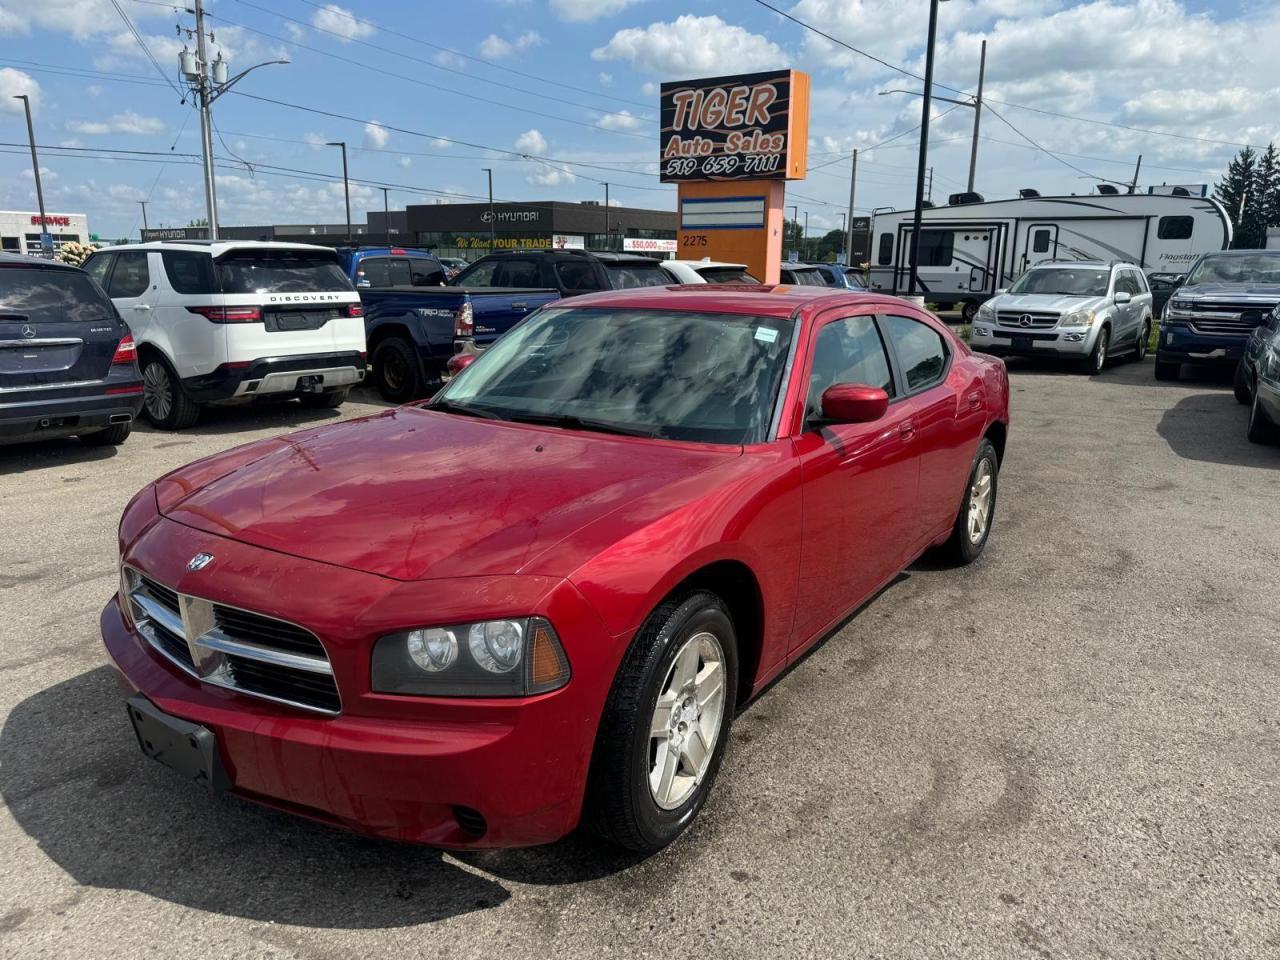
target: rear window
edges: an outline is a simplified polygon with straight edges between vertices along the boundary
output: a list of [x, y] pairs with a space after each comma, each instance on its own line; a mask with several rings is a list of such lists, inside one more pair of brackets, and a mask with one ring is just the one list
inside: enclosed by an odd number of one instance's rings
[[221, 292], [227, 294], [321, 292], [346, 291], [354, 289], [335, 256], [288, 250], [234, 250], [214, 261]]
[[79, 271], [57, 269], [0, 267], [0, 321], [41, 323], [50, 322], [84, 322], [114, 318], [113, 308], [94, 285], [89, 276]]
[[667, 285], [672, 283], [671, 277], [659, 266], [657, 260], [647, 264], [633, 263], [605, 263], [607, 274], [614, 289], [623, 289]]
[[826, 286], [826, 282], [822, 272], [816, 268], [809, 268], [805, 269], [797, 269], [783, 272], [790, 273], [792, 278], [789, 282], [795, 285], [822, 286]]
[[742, 268], [732, 267], [704, 267], [696, 271], [707, 283], [724, 284], [734, 284], [757, 285], [759, 282]]

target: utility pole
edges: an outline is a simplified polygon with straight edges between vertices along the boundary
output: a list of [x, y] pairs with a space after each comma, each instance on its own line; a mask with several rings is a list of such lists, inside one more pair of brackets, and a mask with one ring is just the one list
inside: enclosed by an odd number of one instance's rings
[[[799, 231], [798, 205], [791, 205], [793, 229], [792, 233], [794, 242], [795, 236]], [[784, 256], [785, 254], [785, 232], [784, 230]]]
[[40, 218], [41, 248], [43, 257], [51, 259], [52, 253], [51, 248], [46, 247], [43, 241], [44, 235], [49, 233], [43, 196], [34, 130], [28, 95], [17, 95], [13, 98], [23, 100], [28, 133], [34, 180], [37, 196], [38, 207]]
[[213, 34], [206, 33], [203, 0], [192, 0], [195, 23], [194, 31], [178, 26], [178, 35], [186, 34], [195, 39], [197, 48], [194, 56], [184, 47], [179, 55], [180, 75], [190, 86], [199, 106], [201, 129], [204, 189], [210, 240], [219, 239], [213, 145], [212, 104], [251, 71], [265, 65], [290, 63], [287, 59], [274, 60], [253, 65], [228, 80], [228, 63], [220, 55], [211, 63], [208, 58], [207, 43], [213, 41]]
[[932, 202], [932, 188], [934, 176], [934, 169], [932, 165], [928, 169], [928, 179], [926, 199], [930, 202]]
[[1128, 193], [1133, 195], [1136, 191], [1142, 160], [1142, 155], [1139, 153], [1132, 182], [1129, 187]]
[[852, 225], [854, 216], [856, 189], [856, 178], [858, 150], [854, 148], [852, 156], [852, 163], [848, 212], [847, 216], [848, 224], [845, 241], [845, 249], [846, 265], [852, 266], [853, 245], [852, 240]]
[[341, 148], [343, 173], [344, 197], [346, 216], [346, 239], [348, 244], [352, 244], [352, 227], [349, 196], [349, 187], [347, 153], [347, 146], [345, 141], [326, 142], [327, 145]]
[[806, 209], [804, 221], [804, 230], [801, 243], [801, 251], [802, 259], [808, 259], [804, 256], [807, 252], [807, 242], [809, 226], [809, 213]]
[[384, 233], [389, 243], [390, 242], [391, 228], [389, 218], [389, 203], [388, 198], [389, 188], [385, 187], [381, 187], [384, 197]]
[[481, 168], [488, 174], [489, 211], [490, 243], [488, 252], [492, 254], [496, 244], [496, 235], [495, 226], [496, 216], [494, 210], [492, 168]]
[[981, 44], [980, 62], [978, 83], [976, 96], [974, 102], [974, 122], [967, 190], [973, 193], [975, 186], [976, 164], [982, 106], [985, 69], [986, 43], [984, 39]]
[[931, 0], [928, 28], [920, 136], [915, 204], [910, 249], [910, 268], [908, 290], [908, 296], [915, 296], [918, 282], [918, 265], [927, 161], [929, 125], [931, 117], [932, 88], [939, 0]]
[[609, 182], [604, 182], [605, 194], [604, 219], [605, 234], [604, 238], [606, 251], [611, 249], [610, 236], [609, 189]]
[[141, 207], [142, 214], [143, 228], [144, 231], [148, 229], [148, 225], [146, 209], [148, 201], [143, 200], [138, 202]]

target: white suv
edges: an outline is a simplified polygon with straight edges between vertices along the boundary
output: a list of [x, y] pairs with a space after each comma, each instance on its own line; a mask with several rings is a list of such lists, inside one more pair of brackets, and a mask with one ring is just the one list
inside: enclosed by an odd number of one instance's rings
[[167, 430], [191, 426], [203, 404], [244, 402], [265, 395], [295, 395], [311, 406], [338, 407], [365, 374], [366, 346], [362, 305], [334, 250], [303, 244], [222, 241], [214, 242], [161, 242], [116, 246], [96, 252], [84, 267], [102, 285], [133, 332], [144, 383], [144, 410], [150, 421]]

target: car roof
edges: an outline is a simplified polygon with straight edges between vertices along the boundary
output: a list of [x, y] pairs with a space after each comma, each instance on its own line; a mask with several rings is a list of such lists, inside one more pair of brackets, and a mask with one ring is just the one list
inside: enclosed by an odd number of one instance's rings
[[59, 261], [46, 259], [23, 254], [5, 253], [0, 253], [0, 265], [11, 266], [20, 266], [39, 267], [56, 269], [79, 270], [77, 266]]
[[191, 252], [205, 252], [214, 257], [218, 257], [234, 250], [299, 250], [313, 252], [323, 251], [338, 256], [336, 248], [319, 245], [278, 241], [220, 240], [216, 241], [202, 240], [185, 240], [183, 241], [153, 241], [118, 245], [102, 248], [101, 252], [185, 250]]
[[784, 269], [796, 270], [801, 269], [819, 269], [818, 265], [795, 261], [784, 261], [779, 265]]
[[661, 263], [674, 264], [683, 264], [695, 268], [723, 268], [747, 270], [748, 268], [746, 264], [729, 262], [715, 261], [707, 259], [696, 260], [688, 259], [674, 259], [676, 260], [660, 261]]
[[1257, 248], [1255, 249], [1235, 249], [1210, 251], [1201, 255], [1203, 257], [1215, 257], [1219, 256], [1228, 257], [1234, 257], [1255, 256], [1260, 254], [1264, 255], [1280, 257], [1280, 250], [1274, 249]]
[[1138, 265], [1130, 261], [1116, 260], [1107, 261], [1095, 259], [1083, 259], [1081, 260], [1044, 260], [1031, 265], [1028, 269], [1049, 268], [1062, 268], [1081, 267], [1093, 269], [1109, 269], [1113, 267], [1131, 267], [1137, 269]]
[[555, 308], [610, 307], [624, 309], [667, 309], [676, 311], [733, 313], [784, 318], [805, 307], [846, 306], [867, 303], [886, 303], [903, 306], [907, 302], [894, 297], [845, 289], [784, 284], [772, 285], [707, 284], [644, 287], [585, 294], [557, 303]]
[[591, 255], [604, 262], [609, 263], [639, 263], [643, 262], [656, 264], [661, 262], [654, 258], [648, 257], [641, 254], [610, 252], [602, 252], [590, 251]]

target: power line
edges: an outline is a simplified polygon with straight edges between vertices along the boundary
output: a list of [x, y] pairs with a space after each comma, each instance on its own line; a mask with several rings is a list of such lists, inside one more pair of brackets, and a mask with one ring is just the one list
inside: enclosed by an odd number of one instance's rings
[[123, 21], [129, 33], [156, 70], [173, 91], [178, 95], [180, 99], [185, 101], [185, 96], [160, 65], [143, 38], [117, 0], [111, 0], [113, 6]]
[[1107, 178], [1096, 175], [1079, 167], [1045, 148], [1023, 132], [992, 108], [988, 107], [988, 111], [1017, 134], [1038, 150], [1063, 165], [1089, 178], [1106, 181]]

